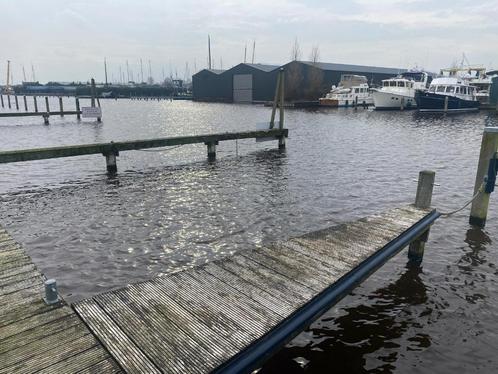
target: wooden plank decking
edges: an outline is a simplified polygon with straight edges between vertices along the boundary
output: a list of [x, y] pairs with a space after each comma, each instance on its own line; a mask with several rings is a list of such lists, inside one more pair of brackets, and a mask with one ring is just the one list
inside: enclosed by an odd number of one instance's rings
[[0, 227], [0, 373], [112, 373], [122, 372], [120, 368], [72, 309], [63, 302], [55, 306], [47, 306], [42, 299], [44, 295], [44, 278], [21, 247], [5, 230]]
[[215, 370], [237, 355], [265, 339], [271, 331], [282, 325], [333, 285], [348, 277], [398, 237], [430, 214], [430, 210], [405, 207], [336, 227], [319, 231], [269, 246], [245, 252], [195, 268], [135, 284], [81, 301], [73, 305], [76, 311], [126, 372], [133, 373], [188, 372], [203, 373]]

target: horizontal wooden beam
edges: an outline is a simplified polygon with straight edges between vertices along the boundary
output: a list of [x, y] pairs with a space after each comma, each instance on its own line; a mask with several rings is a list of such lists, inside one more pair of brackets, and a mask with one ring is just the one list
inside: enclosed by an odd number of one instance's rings
[[288, 129], [273, 129], [269, 130], [263, 130], [243, 132], [190, 136], [175, 137], [128, 141], [67, 146], [31, 149], [16, 150], [0, 152], [0, 163], [7, 163], [56, 158], [95, 154], [116, 154], [122, 151], [126, 151], [153, 148], [200, 143], [205, 144], [215, 143], [221, 141], [252, 138], [262, 138], [275, 137], [275, 139], [288, 136]]
[[[37, 116], [42, 117], [47, 115], [52, 116], [60, 115], [62, 113], [59, 111], [53, 111], [46, 113], [48, 112], [39, 111], [41, 112], [18, 112], [0, 113], [0, 118], [5, 117], [20, 117], [33, 116]], [[62, 114], [67, 115], [74, 115], [81, 114], [81, 111], [63, 111]]]

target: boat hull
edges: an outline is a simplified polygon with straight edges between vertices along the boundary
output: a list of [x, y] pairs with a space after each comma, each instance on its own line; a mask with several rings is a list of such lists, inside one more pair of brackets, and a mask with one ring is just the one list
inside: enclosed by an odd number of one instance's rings
[[[450, 96], [429, 92], [418, 94], [416, 98], [419, 110], [419, 111], [424, 112], [463, 112], [478, 111], [480, 103], [476, 100], [465, 100], [454, 96]], [[447, 109], [445, 109], [445, 100], [447, 96], [448, 102]]]
[[380, 91], [376, 91], [372, 93], [375, 110], [391, 110], [410, 109], [416, 109], [417, 105], [414, 97], [398, 94]]
[[[338, 99], [324, 98], [320, 98], [319, 100], [320, 106], [335, 107], [352, 107], [356, 106], [356, 104], [355, 100], [351, 99]], [[358, 98], [358, 100], [357, 105], [360, 107], [364, 107], [369, 106], [373, 104], [373, 101], [370, 96], [366, 98]]]

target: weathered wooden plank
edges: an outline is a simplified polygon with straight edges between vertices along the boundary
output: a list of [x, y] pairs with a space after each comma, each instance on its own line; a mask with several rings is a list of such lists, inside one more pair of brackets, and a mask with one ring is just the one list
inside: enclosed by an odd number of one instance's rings
[[122, 373], [122, 371], [116, 363], [112, 359], [108, 358], [95, 364], [81, 370], [79, 370], [75, 373], [82, 374], [99, 374], [103, 373], [108, 374], [115, 374]]
[[0, 288], [8, 285], [14, 283], [24, 281], [30, 278], [37, 277], [40, 279], [43, 279], [42, 275], [36, 270], [27, 270], [29, 271], [21, 272], [19, 273], [8, 277], [4, 277], [0, 278]]
[[160, 371], [132, 340], [122, 331], [99, 305], [94, 300], [85, 300], [75, 304], [74, 307], [77, 312], [100, 340], [118, 363], [128, 373], [160, 373]]
[[45, 338], [64, 330], [74, 328], [77, 326], [84, 326], [79, 318], [74, 314], [68, 314], [68, 315], [50, 322], [41, 326], [30, 329], [22, 333], [12, 335], [4, 339], [0, 340], [0, 356], [6, 352], [23, 346], [30, 342], [39, 340], [43, 341]]
[[21, 333], [25, 331], [58, 319], [71, 314], [72, 312], [70, 308], [66, 306], [60, 307], [49, 311], [51, 312], [34, 315], [30, 317], [14, 323], [9, 324], [5, 326], [0, 329], [0, 340], [4, 339], [10, 336]]
[[7, 373], [12, 373], [21, 374], [37, 372], [48, 367], [53, 364], [64, 360], [80, 352], [90, 349], [98, 344], [95, 339], [90, 333], [65, 344], [53, 350], [48, 354], [32, 357], [26, 360], [16, 362], [15, 364], [8, 367], [0, 369], [0, 374]]
[[247, 257], [238, 254], [229, 258], [216, 262], [217, 265], [236, 274], [240, 277], [251, 283], [257, 287], [270, 290], [277, 298], [288, 300], [292, 300], [301, 304], [311, 299], [315, 292], [311, 289], [301, 284], [294, 281], [294, 280], [272, 270]]
[[[75, 373], [84, 368], [90, 367], [109, 357], [107, 353], [101, 345], [96, 345], [86, 350], [75, 350], [76, 354], [72, 356], [59, 361], [58, 362], [39, 371], [38, 374], [50, 374], [71, 373]], [[108, 372], [100, 372], [104, 374]]]
[[259, 288], [233, 273], [224, 269], [215, 263], [214, 262], [206, 265], [202, 269], [219, 279], [243, 294], [247, 297], [254, 300], [282, 317], [284, 317], [291, 313], [296, 307], [292, 304], [287, 302], [285, 299], [276, 297], [268, 291]]
[[40, 285], [43, 281], [43, 279], [38, 275], [36, 275], [32, 277], [15, 283], [10, 283], [6, 285], [2, 286], [0, 286], [0, 297], [23, 289], [36, 287]]
[[4, 279], [24, 273], [29, 272], [35, 272], [35, 270], [37, 274], [40, 274], [37, 270], [35, 265], [31, 263], [27, 263], [29, 264], [26, 264], [14, 267], [12, 265], [7, 269], [0, 271], [0, 279]]
[[3, 310], [0, 313], [0, 328], [14, 322], [20, 321], [38, 314], [49, 312], [59, 307], [60, 306], [54, 306], [48, 305], [44, 302], [42, 298], [38, 299], [25, 305], [17, 305], [9, 309]]
[[44, 295], [44, 288], [41, 284], [40, 286], [31, 288], [23, 289], [17, 291], [0, 297], [0, 314], [6, 313], [10, 309], [18, 307], [16, 306], [24, 305], [41, 300]]
[[148, 282], [145, 282], [130, 286], [129, 293], [132, 298], [139, 298], [139, 301], [134, 301], [141, 303], [149, 308], [161, 313], [164, 317], [176, 322], [178, 326], [215, 355], [226, 353], [227, 354], [235, 354], [243, 344], [237, 344], [238, 340], [234, 339], [230, 330], [226, 329], [224, 324], [218, 324], [215, 320], [211, 320], [204, 324], [203, 319], [198, 319], [199, 312], [196, 310], [184, 308], [181, 304], [161, 291], [159, 293], [157, 288]]
[[4, 369], [15, 365], [19, 362], [22, 362], [34, 357], [46, 356], [50, 355], [50, 351], [57, 351], [57, 348], [83, 336], [90, 334], [89, 332], [82, 323], [81, 323], [68, 329], [60, 331], [54, 334], [47, 336], [40, 340], [25, 340], [25, 344], [17, 348], [9, 349], [4, 353], [0, 355], [0, 368]]
[[168, 371], [177, 373], [192, 372], [205, 372], [223, 362], [213, 356], [199, 344], [166, 318], [157, 318], [157, 314], [128, 299], [127, 292], [123, 291], [103, 294], [95, 298], [100, 307], [113, 316], [113, 320], [127, 336], [131, 338], [150, 359], [160, 368], [168, 368]]

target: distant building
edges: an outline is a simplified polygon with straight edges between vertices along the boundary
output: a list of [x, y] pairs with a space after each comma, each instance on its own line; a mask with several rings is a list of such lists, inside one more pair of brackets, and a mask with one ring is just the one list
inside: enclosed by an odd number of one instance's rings
[[406, 70], [400, 69], [377, 67], [368, 66], [300, 61], [292, 61], [282, 66], [272, 65], [242, 63], [227, 70], [213, 70], [205, 69], [199, 72], [192, 77], [194, 100], [205, 101], [232, 102], [260, 102], [273, 100], [277, 75], [280, 68], [285, 68], [285, 82], [286, 100], [316, 100], [330, 90], [331, 86], [339, 83], [342, 74], [356, 74], [366, 76], [370, 84], [380, 84], [381, 80], [394, 76]]

